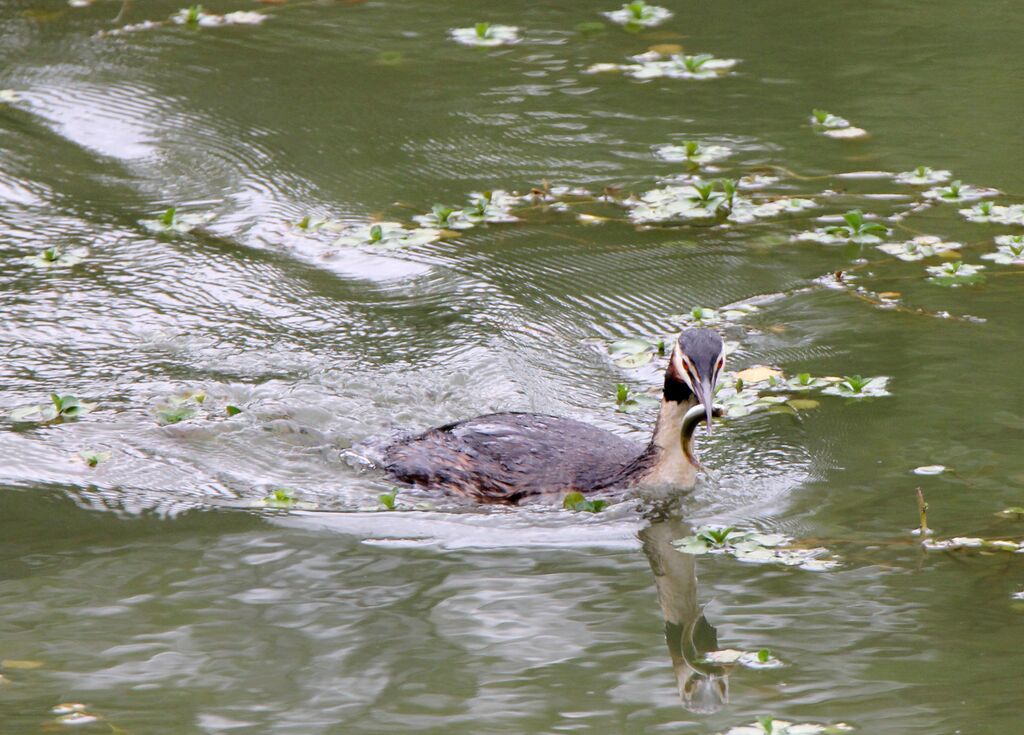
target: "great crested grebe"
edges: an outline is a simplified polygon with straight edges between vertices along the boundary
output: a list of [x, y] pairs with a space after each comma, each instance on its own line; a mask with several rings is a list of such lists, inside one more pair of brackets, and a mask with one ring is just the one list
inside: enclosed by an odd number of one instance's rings
[[723, 340], [714, 332], [707, 329], [684, 329], [673, 348], [666, 371], [661, 407], [650, 442], [645, 446], [578, 421], [546, 415], [516, 412], [495, 413], [434, 428], [415, 436], [398, 440], [384, 449], [381, 465], [395, 479], [419, 486], [442, 489], [483, 502], [515, 504], [530, 496], [576, 491], [584, 493], [610, 488], [693, 486], [698, 465], [690, 450], [690, 437], [700, 421], [706, 419], [710, 435], [714, 389], [724, 362]]

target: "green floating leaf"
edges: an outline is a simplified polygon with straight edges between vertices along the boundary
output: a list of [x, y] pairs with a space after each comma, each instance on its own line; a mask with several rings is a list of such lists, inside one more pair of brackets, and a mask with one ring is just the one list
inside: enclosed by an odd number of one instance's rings
[[151, 232], [158, 234], [169, 234], [173, 233], [182, 234], [190, 232], [197, 227], [205, 224], [214, 218], [215, 214], [209, 213], [203, 214], [195, 213], [180, 214], [175, 207], [170, 207], [156, 218], [139, 220], [139, 224]]
[[812, 125], [817, 132], [832, 138], [859, 138], [867, 135], [865, 130], [851, 125], [846, 119], [821, 109], [813, 109], [810, 121]]
[[594, 500], [588, 500], [581, 492], [571, 492], [566, 494], [563, 500], [563, 508], [569, 510], [576, 512], [581, 512], [596, 513], [600, 512], [608, 505], [607, 501], [598, 499]]
[[83, 401], [72, 395], [52, 393], [50, 397], [50, 403], [33, 405], [16, 409], [9, 414], [12, 421], [27, 421], [43, 423], [60, 420], [73, 420], [92, 411], [97, 404]]
[[913, 170], [899, 173], [895, 176], [895, 180], [900, 183], [915, 185], [928, 185], [947, 182], [952, 178], [951, 172], [947, 170], [938, 170], [932, 169], [926, 166], [920, 166]]
[[112, 456], [110, 452], [80, 451], [78, 455], [86, 465], [92, 468], [96, 467], [100, 463], [109, 460]]
[[378, 496], [378, 500], [383, 507], [388, 510], [394, 510], [396, 506], [396, 502], [398, 493], [397, 489], [387, 494], [382, 494]]
[[642, 0], [635, 0], [622, 6], [619, 10], [604, 12], [603, 15], [615, 23], [626, 26], [654, 27], [672, 17], [673, 13], [664, 7], [648, 5]]
[[896, 257], [901, 260], [909, 262], [920, 260], [926, 258], [938, 256], [958, 250], [964, 246], [960, 242], [946, 241], [937, 236], [916, 236], [910, 240], [899, 243], [887, 243], [877, 246], [879, 250]]
[[243, 412], [241, 408], [233, 405], [228, 405], [225, 407], [225, 411], [229, 417], [237, 415]]
[[861, 210], [851, 210], [841, 216], [845, 224], [828, 226], [811, 231], [806, 231], [797, 235], [794, 239], [798, 241], [810, 241], [825, 244], [842, 244], [846, 243], [867, 244], [881, 243], [883, 238], [892, 232], [880, 223], [868, 221]]
[[301, 500], [291, 488], [277, 488], [263, 498], [252, 502], [252, 507], [282, 510], [311, 510], [317, 507], [316, 503]]
[[941, 265], [925, 268], [929, 275], [929, 282], [946, 287], [956, 287], [981, 283], [986, 279], [981, 272], [986, 267], [982, 265], [970, 265], [958, 260], [945, 263]]
[[938, 202], [958, 202], [971, 201], [994, 196], [1000, 194], [999, 189], [972, 186], [963, 183], [959, 180], [955, 180], [946, 186], [933, 188], [923, 192], [922, 196], [926, 199]]
[[518, 27], [480, 22], [471, 27], [450, 29], [449, 34], [452, 39], [461, 44], [470, 46], [493, 47], [518, 43], [520, 39]]
[[658, 78], [705, 80], [713, 79], [727, 75], [739, 61], [735, 59], [718, 59], [709, 54], [686, 55], [681, 53], [664, 54], [654, 49], [645, 53], [630, 57], [631, 64], [594, 64], [587, 69], [587, 73], [599, 73], [613, 71], [621, 71], [634, 79], [643, 80]]
[[839, 723], [832, 725], [824, 725], [813, 723], [795, 723], [783, 720], [779, 720], [769, 716], [761, 716], [755, 722], [749, 725], [734, 727], [718, 735], [838, 735], [855, 729], [845, 723]]
[[765, 534], [740, 530], [733, 527], [705, 526], [696, 530], [695, 534], [672, 542], [679, 552], [693, 555], [708, 554], [727, 554], [742, 562], [780, 564], [813, 571], [826, 571], [839, 566], [838, 560], [828, 555], [828, 550], [820, 547], [802, 548], [790, 546], [792, 540], [780, 534]]

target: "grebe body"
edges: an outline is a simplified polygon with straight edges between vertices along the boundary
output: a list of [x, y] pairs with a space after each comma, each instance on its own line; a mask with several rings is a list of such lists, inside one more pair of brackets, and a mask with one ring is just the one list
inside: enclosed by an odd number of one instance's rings
[[[714, 387], [724, 361], [722, 339], [707, 328], [682, 331], [671, 353], [657, 422], [651, 440], [646, 446], [576, 420], [538, 414], [510, 412], [491, 414], [442, 426], [396, 441], [384, 449], [381, 465], [395, 479], [427, 488], [439, 488], [483, 502], [515, 504], [530, 496], [577, 491], [583, 493], [608, 489], [642, 486], [692, 486], [698, 468], [689, 447], [689, 439], [700, 420], [707, 419], [709, 434]], [[699, 405], [701, 411], [689, 411]]]

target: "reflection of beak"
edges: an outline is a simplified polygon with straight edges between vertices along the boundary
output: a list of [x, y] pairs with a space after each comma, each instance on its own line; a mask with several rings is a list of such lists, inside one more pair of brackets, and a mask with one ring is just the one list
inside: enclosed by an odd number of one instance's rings
[[702, 404], [705, 410], [706, 422], [706, 429], [708, 436], [712, 436], [712, 425], [714, 389], [713, 385], [707, 379], [702, 379], [698, 385], [698, 394], [697, 396], [698, 402]]

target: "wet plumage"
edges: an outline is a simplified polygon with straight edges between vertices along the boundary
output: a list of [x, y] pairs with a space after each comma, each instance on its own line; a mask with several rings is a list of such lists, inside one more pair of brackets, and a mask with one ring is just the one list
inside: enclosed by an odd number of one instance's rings
[[688, 412], [697, 405], [710, 405], [714, 385], [723, 364], [723, 345], [717, 334], [707, 329], [693, 329], [682, 332], [670, 355], [659, 416], [650, 442], [646, 446], [575, 420], [531, 413], [495, 413], [449, 424], [395, 441], [384, 449], [380, 464], [394, 479], [424, 487], [441, 489], [481, 501], [515, 504], [525, 498], [546, 493], [585, 492], [641, 485], [692, 485], [697, 469], [688, 446], [694, 427], [704, 418], [710, 421], [711, 409]]

